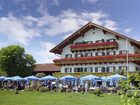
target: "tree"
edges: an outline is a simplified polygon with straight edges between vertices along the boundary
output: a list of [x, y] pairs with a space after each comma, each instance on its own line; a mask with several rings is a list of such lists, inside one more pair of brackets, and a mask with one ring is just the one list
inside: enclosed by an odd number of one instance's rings
[[18, 45], [9, 45], [11, 46], [4, 47], [0, 49], [0, 69], [1, 69], [6, 72], [8, 76], [13, 76], [17, 75], [22, 76], [26, 76], [31, 75], [34, 69], [35, 65], [34, 65], [36, 61], [34, 59], [31, 55], [26, 53], [24, 48]]
[[45, 73], [37, 73], [35, 76], [39, 78], [44, 77], [45, 77]]

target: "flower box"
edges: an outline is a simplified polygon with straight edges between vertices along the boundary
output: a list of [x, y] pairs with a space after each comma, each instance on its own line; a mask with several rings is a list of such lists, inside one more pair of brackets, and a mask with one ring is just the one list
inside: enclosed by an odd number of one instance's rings
[[71, 45], [70, 47], [72, 52], [75, 51], [80, 51], [93, 50], [107, 49], [111, 49], [118, 48], [118, 43], [116, 42], [103, 42], [99, 43], [95, 43], [85, 44]]
[[[90, 64], [105, 63], [117, 63], [126, 62], [127, 58], [127, 55], [125, 54], [117, 54], [119, 55], [114, 55], [102, 56], [98, 56], [86, 57], [72, 58], [68, 58], [58, 59], [54, 60], [54, 63], [58, 65], [64, 65], [79, 64]], [[140, 54], [129, 54], [128, 57], [129, 62], [140, 62]]]

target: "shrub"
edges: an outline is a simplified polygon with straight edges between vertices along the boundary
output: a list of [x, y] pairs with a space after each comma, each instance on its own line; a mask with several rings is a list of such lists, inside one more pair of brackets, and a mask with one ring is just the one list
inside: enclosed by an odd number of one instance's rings
[[117, 94], [120, 95], [124, 94], [123, 93], [122, 90], [117, 90]]
[[41, 92], [45, 92], [49, 91], [48, 87], [40, 87], [39, 90]]
[[134, 93], [132, 94], [134, 94], [135, 98], [140, 98], [140, 90], [136, 90], [132, 92]]
[[0, 69], [0, 76], [7, 76], [7, 73], [3, 71]]
[[37, 73], [35, 76], [39, 78], [46, 76], [45, 75], [45, 73]]
[[126, 96], [128, 97], [132, 97], [133, 95], [133, 91], [129, 91], [131, 90], [127, 91]]
[[96, 89], [94, 92], [94, 93], [96, 96], [100, 96], [102, 93], [103, 92], [99, 89]]
[[109, 76], [115, 74], [112, 72], [108, 73], [107, 71], [107, 73], [103, 72], [99, 73], [94, 73], [88, 72], [90, 73], [86, 72], [82, 72], [68, 73], [64, 73], [57, 72], [53, 73], [53, 76], [58, 77], [59, 77], [67, 75], [72, 75], [78, 77], [85, 76], [91, 74], [101, 77], [104, 76]]

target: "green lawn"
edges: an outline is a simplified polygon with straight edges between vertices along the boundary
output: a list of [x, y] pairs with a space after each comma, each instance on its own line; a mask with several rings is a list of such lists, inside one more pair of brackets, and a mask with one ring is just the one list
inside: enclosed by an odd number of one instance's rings
[[21, 92], [18, 94], [16, 94], [12, 91], [0, 91], [0, 105], [120, 105], [120, 96], [111, 94], [109, 95], [102, 95], [99, 97], [96, 96], [92, 94], [73, 93], [56, 93], [58, 92], [53, 93], [47, 92], [43, 93], [35, 91], [33, 92], [27, 91]]

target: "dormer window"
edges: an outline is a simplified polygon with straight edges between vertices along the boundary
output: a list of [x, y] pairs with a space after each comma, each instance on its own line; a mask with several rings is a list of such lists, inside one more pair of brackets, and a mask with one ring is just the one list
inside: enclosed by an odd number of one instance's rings
[[65, 58], [72, 58], [72, 54], [67, 54], [66, 53]]
[[116, 42], [116, 40], [114, 39], [108, 39], [107, 42]]
[[102, 40], [97, 40], [96, 43], [100, 43], [105, 42], [103, 38]]

